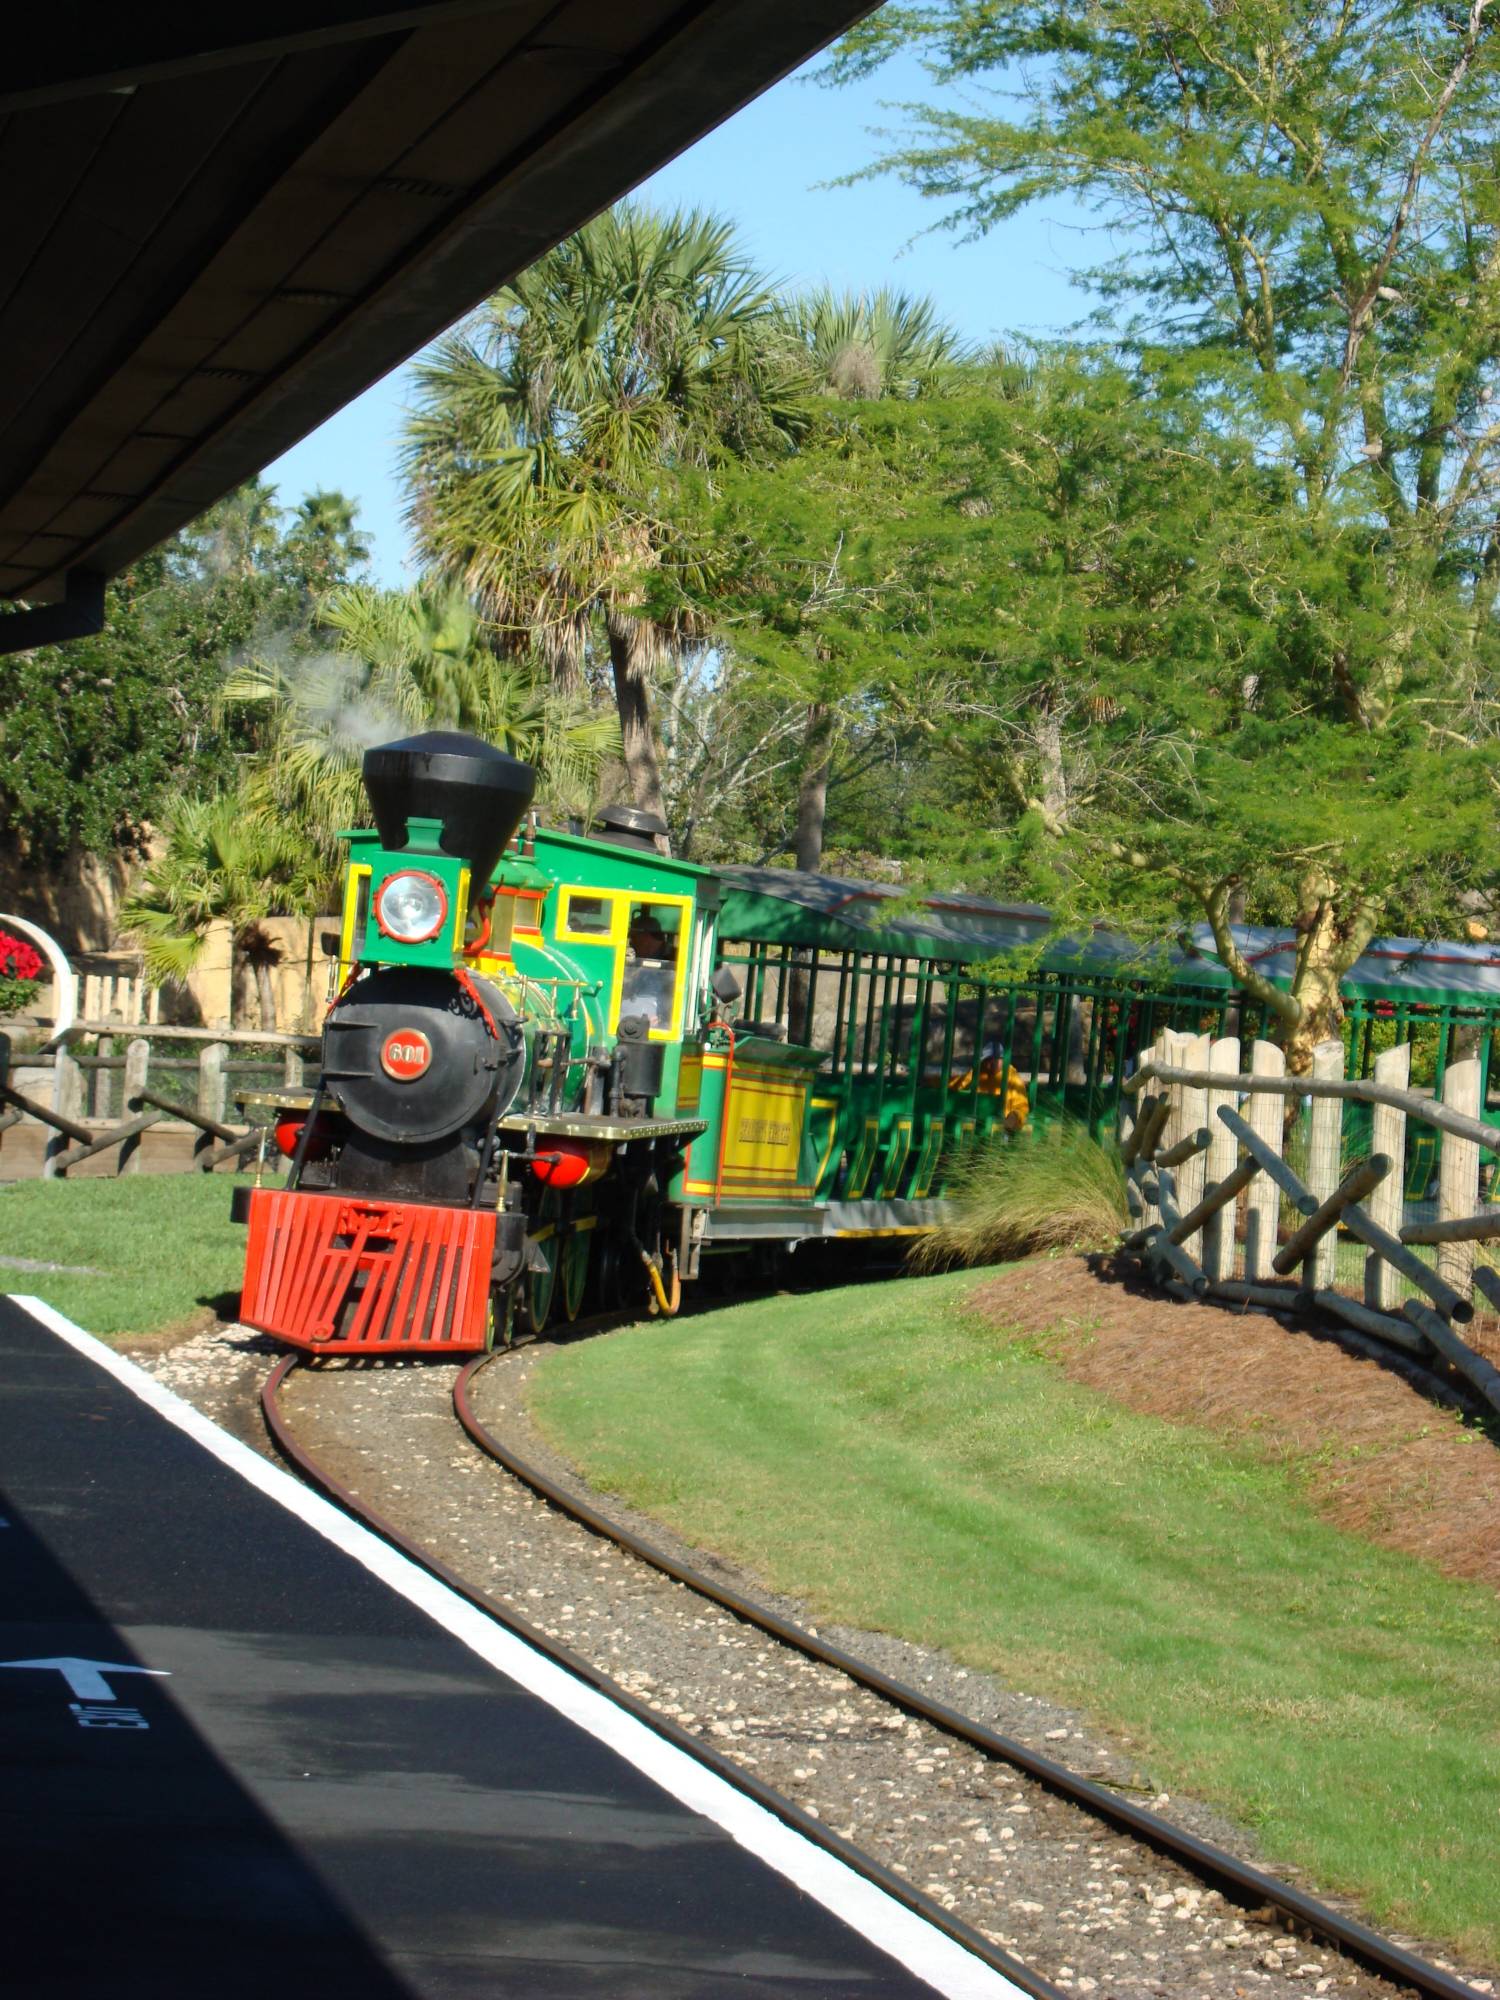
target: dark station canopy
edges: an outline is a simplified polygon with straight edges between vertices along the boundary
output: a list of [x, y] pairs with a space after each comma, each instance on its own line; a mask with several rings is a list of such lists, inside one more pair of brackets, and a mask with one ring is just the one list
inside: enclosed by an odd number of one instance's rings
[[239, 485], [505, 281], [868, 11], [870, 0], [439, 0], [397, 8], [323, 0], [226, 10], [167, 0], [152, 8], [57, 4], [30, 15], [0, 77], [0, 183], [4, 196], [4, 253], [0, 260], [0, 594], [41, 608], [0, 619], [0, 651], [96, 628], [104, 581]]

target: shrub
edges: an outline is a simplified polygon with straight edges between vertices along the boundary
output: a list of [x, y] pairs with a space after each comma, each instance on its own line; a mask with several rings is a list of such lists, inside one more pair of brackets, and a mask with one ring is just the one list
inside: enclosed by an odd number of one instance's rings
[[1126, 1223], [1125, 1172], [1114, 1141], [1094, 1139], [1083, 1125], [1067, 1120], [1040, 1132], [977, 1147], [957, 1169], [949, 1186], [949, 1219], [915, 1244], [910, 1261], [917, 1269], [932, 1270], [956, 1264], [977, 1265], [1052, 1248], [1101, 1248], [1111, 1243]]
[[30, 942], [0, 930], [0, 1019], [15, 1014], [32, 1004], [37, 990], [36, 983], [45, 970], [43, 958]]

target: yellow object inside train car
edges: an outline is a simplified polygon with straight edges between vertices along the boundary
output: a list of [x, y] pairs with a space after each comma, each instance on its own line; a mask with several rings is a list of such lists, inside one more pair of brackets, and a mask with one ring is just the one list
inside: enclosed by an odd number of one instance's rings
[[[1002, 1121], [1008, 1131], [1018, 1131], [1025, 1125], [1029, 1117], [1029, 1098], [1027, 1088], [1015, 1070], [999, 1056], [990, 1055], [982, 1058], [978, 1070], [978, 1094], [1001, 1097]], [[960, 1093], [972, 1092], [974, 1088], [974, 1072], [972, 1068], [951, 1080], [950, 1089]]]

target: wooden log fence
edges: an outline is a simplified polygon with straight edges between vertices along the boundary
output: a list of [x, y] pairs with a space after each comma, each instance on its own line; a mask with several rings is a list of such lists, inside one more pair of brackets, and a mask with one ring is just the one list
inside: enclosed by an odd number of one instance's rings
[[1312, 1303], [1323, 1310], [1343, 1319], [1349, 1324], [1418, 1356], [1426, 1355], [1428, 1348], [1425, 1337], [1404, 1320], [1393, 1315], [1379, 1312], [1332, 1289], [1312, 1293]]
[[[1250, 1186], [1246, 1207], [1245, 1279], [1251, 1283], [1267, 1277], [1278, 1239], [1280, 1204], [1279, 1189], [1273, 1177], [1263, 1172]], [[1282, 1105], [1274, 1092], [1252, 1092], [1248, 1105], [1248, 1124], [1259, 1146], [1251, 1148], [1254, 1157], [1263, 1164], [1266, 1156], [1273, 1156], [1279, 1161], [1283, 1135]], [[1252, 1078], [1273, 1084], [1285, 1075], [1284, 1053], [1272, 1044], [1258, 1041], [1252, 1045], [1250, 1067]], [[1224, 1113], [1229, 1107], [1221, 1107], [1219, 1122], [1235, 1135]]]
[[1500, 1206], [1471, 1216], [1456, 1219], [1412, 1224], [1401, 1228], [1399, 1233], [1402, 1242], [1409, 1245], [1436, 1245], [1448, 1242], [1463, 1241], [1469, 1242], [1490, 1240], [1500, 1235]]
[[[28, 1121], [47, 1133], [41, 1169], [44, 1178], [60, 1178], [85, 1161], [114, 1152], [117, 1175], [140, 1171], [140, 1141], [147, 1132], [163, 1127], [194, 1132], [190, 1169], [207, 1172], [233, 1158], [239, 1164], [264, 1143], [261, 1129], [237, 1127], [228, 1122], [233, 1069], [247, 1067], [242, 1053], [252, 1047], [268, 1054], [254, 1065], [263, 1086], [301, 1086], [307, 1054], [318, 1047], [317, 1036], [170, 1028], [130, 1034], [123, 1055], [112, 1052], [124, 1037], [117, 1024], [87, 1029], [51, 1057], [13, 1053], [9, 1038], [0, 1033], [0, 1139]], [[184, 1044], [196, 1052], [186, 1056], [164, 1055], [152, 1044]], [[122, 1116], [111, 1116], [114, 1076], [120, 1077]], [[174, 1095], [168, 1086], [172, 1073], [189, 1081], [189, 1090]], [[95, 1055], [80, 1055], [85, 1036], [95, 1038]]]
[[1203, 1127], [1181, 1139], [1173, 1146], [1156, 1156], [1156, 1164], [1160, 1167], [1173, 1167], [1186, 1162], [1197, 1154], [1206, 1151], [1210, 1145], [1211, 1135], [1207, 1127]]
[[[1314, 1248], [1343, 1222], [1349, 1207], [1375, 1188], [1391, 1170], [1392, 1162], [1387, 1155], [1368, 1157], [1356, 1165], [1327, 1199], [1302, 1224], [1272, 1259], [1272, 1269], [1279, 1275], [1286, 1275], [1311, 1254]], [[1310, 1282], [1309, 1288], [1315, 1291], [1319, 1288]]]
[[[1240, 1093], [1250, 1090], [1311, 1099], [1332, 1097], [1373, 1104], [1385, 1104], [1456, 1136], [1473, 1140], [1485, 1150], [1500, 1151], [1500, 1128], [1463, 1114], [1411, 1090], [1391, 1088], [1374, 1079], [1349, 1080], [1330, 1076], [1225, 1075], [1202, 1069], [1175, 1069], [1158, 1063], [1155, 1055], [1144, 1061], [1122, 1084], [1123, 1093], [1132, 1094], [1153, 1078], [1193, 1088], [1213, 1085]], [[1282, 1053], [1271, 1047], [1270, 1054], [1278, 1056]]]
[[1259, 1164], [1252, 1159], [1233, 1166], [1223, 1179], [1211, 1185], [1196, 1208], [1192, 1210], [1172, 1232], [1174, 1240], [1181, 1241], [1220, 1214], [1252, 1181], [1259, 1170]]
[[[1372, 1193], [1368, 1213], [1389, 1234], [1403, 1235], [1404, 1205], [1403, 1166], [1407, 1115], [1396, 1106], [1376, 1100], [1373, 1105], [1371, 1150], [1394, 1158], [1398, 1171]], [[1363, 1287], [1365, 1304], [1389, 1318], [1399, 1296], [1399, 1274], [1372, 1249], [1366, 1255]], [[1374, 1063], [1374, 1082], [1405, 1094], [1409, 1085], [1411, 1048], [1407, 1043], [1379, 1054]]]
[[1226, 1079], [1225, 1085], [1210, 1090], [1207, 1097], [1209, 1142], [1205, 1164], [1204, 1196], [1185, 1221], [1189, 1234], [1202, 1228], [1202, 1259], [1205, 1272], [1212, 1282], [1234, 1276], [1233, 1210], [1227, 1204], [1239, 1192], [1236, 1184], [1232, 1195], [1214, 1200], [1213, 1195], [1234, 1181], [1238, 1150], [1233, 1136], [1222, 1123], [1219, 1113], [1233, 1105], [1234, 1097], [1226, 1082], [1240, 1071], [1241, 1050], [1238, 1036], [1228, 1036], [1210, 1044], [1209, 1068]]
[[[1477, 1304], [1500, 1313], [1500, 1272], [1484, 1260], [1481, 1245], [1500, 1239], [1500, 1208], [1480, 1201], [1480, 1154], [1500, 1152], [1500, 1127], [1483, 1117], [1480, 1062], [1472, 1056], [1448, 1065], [1441, 1102], [1411, 1087], [1411, 1049], [1404, 1046], [1381, 1052], [1368, 1079], [1345, 1079], [1341, 1041], [1320, 1044], [1308, 1075], [1287, 1075], [1282, 1052], [1267, 1044], [1162, 1032], [1124, 1084], [1123, 1114], [1138, 1106], [1121, 1146], [1132, 1225], [1120, 1240], [1167, 1292], [1294, 1314], [1318, 1312], [1340, 1320], [1362, 1352], [1394, 1351], [1398, 1368], [1420, 1361], [1449, 1399], [1468, 1393], [1500, 1416], [1500, 1368], [1459, 1331], [1474, 1320]], [[1407, 1127], [1414, 1122], [1439, 1132], [1437, 1215], [1407, 1217]], [[1345, 1155], [1344, 1117], [1349, 1104], [1370, 1107], [1368, 1141], [1354, 1160]]]

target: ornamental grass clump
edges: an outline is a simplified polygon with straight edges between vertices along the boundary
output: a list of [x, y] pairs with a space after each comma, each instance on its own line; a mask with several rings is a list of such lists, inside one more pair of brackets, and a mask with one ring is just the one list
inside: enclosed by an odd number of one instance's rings
[[981, 1265], [1049, 1249], [1097, 1249], [1112, 1244], [1127, 1221], [1124, 1168], [1114, 1141], [1093, 1138], [1082, 1125], [1065, 1121], [1040, 1132], [975, 1148], [956, 1170], [948, 1190], [949, 1213], [945, 1221], [915, 1244], [910, 1261], [917, 1270], [935, 1270], [957, 1265]]

